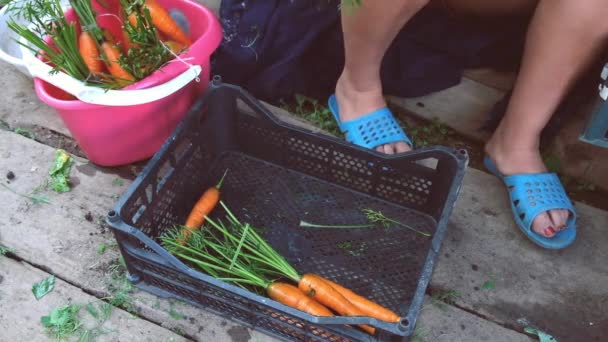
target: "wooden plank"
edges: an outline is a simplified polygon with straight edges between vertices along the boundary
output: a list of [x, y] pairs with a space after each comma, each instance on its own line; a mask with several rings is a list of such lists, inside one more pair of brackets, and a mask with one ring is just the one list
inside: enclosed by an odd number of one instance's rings
[[[117, 256], [117, 251], [112, 250], [101, 255], [95, 251], [96, 247], [113, 239], [106, 230], [102, 234], [98, 225], [85, 219], [85, 215], [90, 211], [96, 218], [112, 206], [116, 196], [123, 191], [126, 185], [113, 185], [116, 176], [101, 171], [83, 162], [78, 162], [71, 175], [77, 184], [71, 192], [62, 194], [42, 193], [50, 199], [50, 205], [35, 204], [0, 187], [0, 204], [8, 214], [0, 216], [0, 243], [15, 248], [17, 255], [27, 261], [38, 265], [82, 288], [102, 296], [107, 294], [107, 275], [104, 270]], [[271, 339], [259, 333], [246, 329], [206, 312], [187, 305], [180, 305], [177, 309], [186, 319], [176, 321], [170, 317], [171, 303], [139, 291], [135, 297], [135, 306], [141, 316], [165, 327], [182, 331], [187, 336], [197, 340], [222, 340], [237, 336], [249, 336], [266, 341]], [[46, 172], [53, 158], [53, 149], [9, 132], [0, 132], [0, 155], [3, 159], [0, 169], [0, 175], [12, 170], [17, 176], [8, 186], [21, 193], [28, 193], [46, 178]], [[445, 329], [460, 329], [460, 320], [455, 320], [453, 325], [446, 324], [453, 319], [451, 315], [442, 320], [436, 319], [442, 313], [435, 313], [420, 323], [430, 331], [439, 331], [449, 335], [457, 333]], [[467, 326], [477, 326], [479, 330], [497, 331], [498, 335], [511, 336], [511, 332], [472, 316], [461, 322]]]
[[[60, 279], [56, 279], [54, 289], [40, 300], [36, 300], [31, 289], [33, 284], [47, 278], [50, 274], [20, 262], [4, 257], [0, 257], [0, 330], [2, 334], [1, 341], [53, 341], [46, 333], [40, 321], [42, 316], [49, 315], [51, 311], [68, 304], [85, 305], [89, 303], [99, 304], [98, 299], [65, 282]], [[139, 319], [120, 309], [114, 308], [109, 318], [100, 325], [86, 310], [82, 309], [78, 316], [84, 327], [69, 338], [73, 339], [77, 338], [81, 332], [99, 327], [105, 333], [98, 336], [95, 341], [167, 341], [186, 341], [188, 340], [166, 329], [145, 320]]]
[[[101, 255], [96, 251], [99, 246], [114, 241], [110, 231], [100, 221], [126, 187], [129, 182], [92, 165], [85, 160], [78, 160], [70, 175], [75, 185], [71, 192], [60, 194], [44, 191], [37, 196], [46, 196], [51, 204], [36, 204], [0, 186], [0, 202], [6, 215], [0, 215], [0, 244], [14, 248], [18, 256], [100, 297], [108, 295], [109, 278], [108, 269], [110, 264], [119, 257], [117, 250], [112, 249]], [[164, 327], [182, 332], [187, 336], [203, 341], [207, 340], [230, 341], [237, 337], [268, 338], [261, 334], [189, 305], [181, 305], [138, 291], [134, 296], [134, 304], [139, 315]], [[4, 183], [17, 193], [28, 194], [44, 182], [54, 157], [54, 149], [10, 132], [0, 131], [0, 174]], [[15, 179], [8, 183], [4, 177], [11, 170], [15, 175]], [[171, 307], [179, 311], [183, 319], [174, 319]]]
[[0, 102], [0, 120], [7, 122], [11, 128], [30, 128], [36, 125], [47, 128], [66, 135], [70, 136], [69, 132], [54, 109], [39, 100], [34, 90], [33, 82], [30, 78], [17, 71], [12, 65], [0, 60], [0, 88], [3, 89], [3, 101]]
[[504, 186], [498, 179], [480, 171], [469, 169], [451, 219], [450, 224], [431, 283], [435, 289], [456, 290], [463, 296], [456, 301], [457, 305], [509, 326], [516, 326], [525, 321], [553, 334], [559, 341], [598, 341], [604, 339], [608, 330], [608, 264], [604, 263], [608, 255], [607, 212], [576, 202], [578, 229], [577, 241], [565, 250], [556, 251], [544, 250], [531, 243], [518, 229], [513, 222]]
[[530, 337], [486, 320], [453, 306], [437, 302], [427, 295], [424, 303], [412, 342], [417, 341], [447, 342], [462, 341], [522, 342], [525, 341], [533, 341]]
[[466, 137], [480, 141], [483, 141], [489, 137], [487, 132], [478, 130], [486, 119], [487, 114], [495, 103], [503, 97], [503, 92], [474, 81], [464, 78], [459, 85], [444, 90], [430, 95], [414, 98], [409, 98], [389, 97], [389, 102], [406, 110], [419, 117], [429, 120], [437, 119], [441, 122], [444, 123]]

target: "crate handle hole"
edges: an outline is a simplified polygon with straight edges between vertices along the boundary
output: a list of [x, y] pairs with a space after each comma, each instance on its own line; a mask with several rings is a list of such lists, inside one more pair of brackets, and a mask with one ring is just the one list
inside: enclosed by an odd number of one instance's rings
[[410, 323], [408, 319], [406, 318], [402, 318], [404, 319], [401, 319], [399, 323], [402, 328], [404, 328], [408, 327]]

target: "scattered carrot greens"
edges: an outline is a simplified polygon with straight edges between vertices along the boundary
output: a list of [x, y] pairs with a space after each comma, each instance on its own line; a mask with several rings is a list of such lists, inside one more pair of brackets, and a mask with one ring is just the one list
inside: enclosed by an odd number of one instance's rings
[[395, 220], [387, 217], [379, 211], [375, 211], [371, 209], [363, 209], [363, 212], [366, 216], [370, 222], [382, 224], [384, 227], [389, 227], [393, 224], [399, 225], [406, 228], [411, 230], [419, 234], [429, 237], [431, 236], [431, 234], [418, 230], [410, 226]]
[[43, 203], [46, 204], [50, 204], [50, 201], [45, 197], [37, 196], [33, 194], [31, 195], [23, 194], [16, 191], [10, 187], [3, 183], [0, 183], [0, 187], [1, 186], [12, 192], [17, 195], [28, 199], [37, 204]]
[[69, 178], [70, 171], [73, 164], [73, 160], [69, 154], [61, 149], [57, 149], [54, 163], [50, 171], [49, 170], [51, 188], [55, 191], [61, 193], [70, 191], [70, 187]]
[[49, 315], [41, 317], [41, 322], [49, 336], [58, 340], [62, 340], [78, 331], [81, 327], [83, 323], [79, 319], [78, 315], [82, 306], [77, 304], [69, 304], [52, 310]]
[[324, 225], [311, 223], [304, 221], [300, 221], [300, 222], [299, 226], [305, 228], [320, 228], [341, 229], [353, 229], [366, 228], [370, 228], [374, 226], [375, 225], [370, 224], [362, 225]]
[[403, 223], [387, 217], [379, 211], [375, 211], [371, 209], [363, 209], [362, 211], [365, 215], [369, 222], [373, 224], [357, 225], [327, 225], [311, 223], [306, 221], [300, 221], [299, 226], [305, 228], [317, 228], [340, 229], [351, 229], [370, 228], [374, 227], [374, 224], [380, 224], [386, 228], [387, 228], [393, 225], [398, 225], [404, 227], [424, 236], [430, 237], [431, 234], [423, 232]]
[[37, 283], [33, 284], [32, 288], [32, 292], [37, 300], [39, 300], [49, 293], [54, 289], [55, 281], [55, 277], [56, 276], [52, 275], [48, 277]]
[[3, 256], [9, 253], [14, 253], [14, 249], [0, 245], [0, 256]]

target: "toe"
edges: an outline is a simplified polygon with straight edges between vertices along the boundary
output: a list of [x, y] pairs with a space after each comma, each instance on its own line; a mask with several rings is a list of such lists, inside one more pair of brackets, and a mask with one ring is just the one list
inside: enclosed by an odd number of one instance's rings
[[396, 152], [399, 153], [407, 152], [411, 150], [411, 147], [405, 142], [397, 142], [395, 145]]
[[532, 225], [532, 230], [538, 234], [545, 237], [550, 238], [554, 236], [556, 232], [556, 229], [550, 217], [547, 213], [541, 213], [533, 220]]
[[567, 224], [568, 216], [569, 214], [567, 210], [552, 210], [548, 213], [557, 231], [560, 231], [566, 228]]
[[395, 152], [393, 144], [385, 144], [384, 147], [384, 153], [391, 155], [395, 153]]
[[384, 145], [379, 145], [381, 146], [377, 146], [375, 149], [377, 152], [384, 153]]

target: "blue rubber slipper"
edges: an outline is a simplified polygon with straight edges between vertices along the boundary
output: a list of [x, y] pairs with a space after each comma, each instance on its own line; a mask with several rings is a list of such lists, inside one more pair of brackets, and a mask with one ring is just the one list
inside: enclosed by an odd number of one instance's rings
[[[559, 179], [555, 173], [524, 174], [518, 174], [507, 176], [502, 175], [490, 158], [487, 155], [484, 159], [485, 168], [503, 181], [509, 192], [510, 202], [515, 221], [522, 232], [536, 244], [547, 249], [561, 249], [573, 243], [576, 237], [576, 215], [571, 201], [568, 197]], [[544, 237], [533, 231], [531, 227], [534, 219], [538, 214], [555, 209], [566, 209], [571, 213], [567, 223], [567, 227], [551, 238]]]
[[411, 140], [405, 133], [400, 126], [389, 109], [385, 107], [370, 113], [360, 118], [343, 122], [339, 119], [339, 110], [337, 101], [334, 94], [329, 98], [328, 105], [342, 133], [346, 133], [346, 140], [356, 145], [371, 149], [386, 144], [402, 141], [407, 143], [413, 147]]

